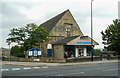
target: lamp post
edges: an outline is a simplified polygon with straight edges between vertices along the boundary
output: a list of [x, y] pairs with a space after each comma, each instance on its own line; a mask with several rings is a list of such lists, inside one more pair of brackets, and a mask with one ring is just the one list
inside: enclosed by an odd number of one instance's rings
[[93, 26], [92, 14], [92, 4], [93, 0], [91, 0], [91, 61], [93, 61], [93, 38], [92, 40], [93, 36], [93, 31], [92, 28], [93, 30], [92, 24]]

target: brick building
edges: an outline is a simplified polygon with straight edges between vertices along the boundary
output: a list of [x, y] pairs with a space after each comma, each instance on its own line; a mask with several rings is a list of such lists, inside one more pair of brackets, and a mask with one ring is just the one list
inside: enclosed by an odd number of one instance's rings
[[[45, 30], [46, 30], [50, 33], [49, 36], [49, 42], [45, 42], [43, 41], [45, 40], [41, 41], [41, 48], [43, 52], [43, 58], [47, 53], [47, 57], [53, 57], [59, 59], [64, 59], [65, 53], [65, 52], [69, 52], [70, 56], [68, 57], [73, 57], [88, 56], [90, 55], [91, 43], [91, 38], [87, 36], [84, 36], [84, 35], [81, 30], [77, 23], [72, 15], [69, 10], [67, 10], [58, 15], [52, 18], [40, 25], [40, 26], [45, 28]], [[97, 42], [93, 40], [93, 45], [98, 45], [98, 43]]]

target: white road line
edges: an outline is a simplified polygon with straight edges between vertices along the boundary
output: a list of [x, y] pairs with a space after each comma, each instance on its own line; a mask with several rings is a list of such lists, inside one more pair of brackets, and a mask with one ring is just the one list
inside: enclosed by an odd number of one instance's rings
[[67, 73], [70, 74], [84, 74], [86, 72], [77, 72], [75, 73]]
[[41, 67], [44, 68], [49, 68], [47, 67]]
[[12, 68], [13, 72], [15, 70], [20, 70], [20, 68]]
[[73, 75], [80, 74], [84, 74], [86, 72], [79, 72], [75, 73], [72, 73], [60, 74], [54, 76], [62, 76]]
[[81, 72], [78, 74], [84, 74], [86, 72]]
[[54, 75], [57, 76], [63, 76], [61, 75]]
[[114, 69], [105, 69], [102, 71], [107, 71], [118, 70], [118, 68]]
[[33, 67], [33, 69], [40, 69], [40, 67]]
[[1, 71], [9, 71], [9, 69], [1, 69]]
[[25, 70], [32, 69], [29, 67], [24, 67], [26, 68], [22, 68]]

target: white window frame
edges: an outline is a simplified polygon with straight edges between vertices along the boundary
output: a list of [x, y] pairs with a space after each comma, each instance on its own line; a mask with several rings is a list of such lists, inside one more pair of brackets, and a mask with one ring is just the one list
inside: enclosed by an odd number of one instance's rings
[[33, 51], [29, 51], [29, 56], [32, 56], [33, 55]]
[[42, 53], [42, 51], [38, 51], [38, 55], [41, 55]]
[[37, 56], [38, 54], [35, 54], [36, 52], [37, 53], [37, 50], [34, 50], [34, 52], [34, 56]]

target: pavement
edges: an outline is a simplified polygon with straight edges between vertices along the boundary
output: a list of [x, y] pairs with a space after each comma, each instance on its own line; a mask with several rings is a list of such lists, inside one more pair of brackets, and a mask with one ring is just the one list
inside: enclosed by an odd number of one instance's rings
[[0, 62], [0, 65], [8, 65], [12, 66], [10, 65], [14, 66], [18, 66], [31, 67], [45, 67], [43, 66], [50, 67], [63, 66], [69, 66], [76, 65], [80, 65], [93, 64], [99, 64], [112, 63], [116, 63], [120, 62], [120, 60], [106, 60], [102, 61], [95, 61], [85, 62], [71, 63], [48, 63], [34, 62], [20, 62], [8, 61], [4, 61]]
[[[55, 78], [51, 76], [56, 76], [58, 78], [60, 77], [61, 78], [61, 76], [71, 76], [71, 78], [73, 78], [72, 76], [79, 78], [80, 76], [90, 76], [90, 78], [93, 78], [93, 77], [91, 77], [91, 76], [102, 76], [102, 77], [99, 77], [99, 78], [117, 78], [112, 76], [118, 76], [118, 71], [120, 68], [119, 68], [118, 63], [114, 63], [112, 62], [112, 63], [105, 63], [105, 64], [89, 64], [89, 65], [83, 65], [83, 64], [82, 65], [72, 65], [72, 66], [57, 66], [57, 67], [23, 67], [23, 66], [8, 66], [8, 65], [2, 65], [2, 69], [1, 70], [2, 71], [2, 76], [8, 76], [9, 77], [10, 76], [10, 78], [14, 78], [14, 76], [17, 76], [15, 78], [18, 78], [18, 76], [20, 76], [20, 78], [21, 78], [22, 75], [22, 78], [26, 78], [26, 76], [34, 76], [30, 78], [36, 78], [36, 76], [38, 76], [37, 78], [44, 78], [45, 77], [46, 78], [46, 77], [48, 78], [51, 77], [52, 78]], [[82, 78], [86, 78], [86, 77], [82, 77]], [[98, 78], [98, 77], [94, 77], [94, 78]], [[41, 76], [44, 76], [44, 77], [41, 77]], [[106, 77], [106, 76], [109, 76], [109, 77]], [[87, 77], [87, 78], [89, 78], [89, 77]], [[58, 76], [60, 76], [58, 77]], [[11, 77], [12, 76], [12, 77]], [[39, 77], [40, 76], [40, 77]], [[28, 77], [27, 77], [28, 78]], [[65, 78], [65, 77], [64, 77]], [[118, 77], [117, 77], [118, 78]]]
[[[46, 78], [54, 76], [58, 77], [58, 76], [62, 77], [60, 76], [69, 76], [73, 77], [72, 76], [76, 77], [85, 76], [88, 78], [90, 75], [90, 77], [92, 76], [103, 76], [99, 78], [118, 78], [117, 76], [119, 75], [118, 72], [119, 74], [118, 70], [120, 69], [118, 64], [119, 64], [120, 61], [118, 60], [105, 60], [103, 61], [97, 61], [87, 62], [71, 63], [49, 63], [33, 62], [18, 62], [8, 61], [4, 61], [0, 62], [0, 68], [1, 66], [0, 73], [1, 73], [0, 76], [3, 76], [5, 78], [17, 78], [22, 76], [22, 78], [26, 78], [26, 76], [28, 76], [27, 78], [29, 77], [30, 78]], [[43, 77], [40, 76], [45, 76]], [[95, 78], [97, 77], [93, 77]], [[106, 77], [107, 76], [109, 77]]]

